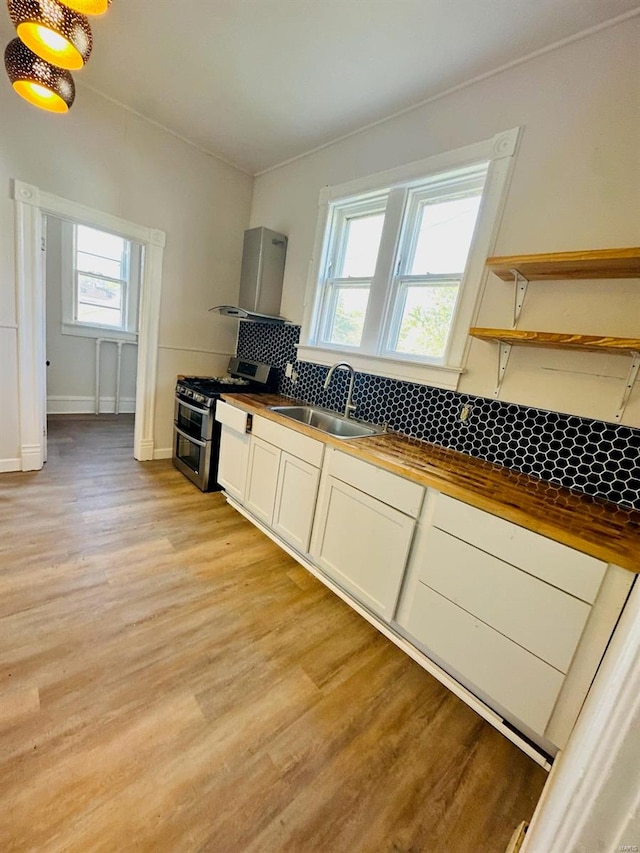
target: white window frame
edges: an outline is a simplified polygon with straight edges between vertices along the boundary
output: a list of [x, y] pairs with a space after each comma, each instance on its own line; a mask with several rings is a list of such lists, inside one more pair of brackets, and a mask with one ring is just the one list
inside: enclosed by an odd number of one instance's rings
[[[320, 190], [319, 211], [313, 254], [310, 264], [298, 360], [330, 365], [340, 358], [347, 358], [356, 370], [451, 389], [457, 388], [469, 347], [468, 331], [475, 319], [487, 274], [485, 266], [487, 256], [492, 253], [505, 201], [521, 130], [516, 127], [484, 141], [371, 176]], [[393, 304], [389, 294], [395, 275], [390, 281], [388, 259], [398, 257], [401, 228], [408, 192], [431, 178], [443, 180], [448, 172], [477, 167], [484, 163], [488, 165], [482, 200], [465, 270], [460, 286], [446, 353], [442, 362], [428, 362], [417, 356], [392, 354], [381, 349], [380, 330], [388, 326], [386, 313]], [[386, 216], [397, 224], [395, 228], [385, 228], [380, 247], [376, 277], [386, 268], [386, 282], [371, 289], [366, 323], [360, 349], [321, 342], [319, 330], [333, 210], [337, 202], [361, 201], [366, 194], [380, 195], [389, 192]]]
[[[360, 198], [352, 203], [333, 208], [331, 212], [331, 221], [328, 230], [333, 236], [331, 243], [327, 248], [327, 259], [318, 315], [317, 338], [323, 341], [327, 340], [331, 321], [335, 316], [335, 305], [339, 291], [344, 288], [360, 288], [364, 286], [370, 289], [375, 278], [375, 269], [370, 276], [345, 278], [332, 275], [334, 269], [343, 269], [344, 253], [346, 248], [345, 233], [349, 220], [353, 217], [380, 212], [384, 213], [388, 202], [388, 193], [384, 192], [367, 198]], [[328, 346], [335, 346], [330, 342]]]
[[[61, 332], [65, 335], [136, 342], [138, 338], [138, 307], [143, 247], [124, 236], [92, 224], [63, 220], [61, 239], [62, 322]], [[76, 235], [76, 226], [85, 224], [89, 227], [119, 236], [128, 242], [126, 279], [123, 290], [123, 326], [119, 327], [79, 321], [77, 317], [78, 271], [76, 265], [77, 256]], [[99, 275], [95, 277], [107, 280], [120, 281], [103, 275]]]

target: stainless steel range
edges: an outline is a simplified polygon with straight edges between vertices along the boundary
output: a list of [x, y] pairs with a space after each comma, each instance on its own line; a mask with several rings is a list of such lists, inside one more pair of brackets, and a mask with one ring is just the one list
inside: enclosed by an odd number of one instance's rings
[[215, 421], [215, 405], [221, 394], [234, 391], [255, 393], [273, 391], [276, 371], [267, 364], [231, 357], [227, 377], [185, 377], [178, 380], [175, 395], [173, 461], [175, 466], [203, 491], [220, 490], [217, 480], [218, 459], [221, 425]]

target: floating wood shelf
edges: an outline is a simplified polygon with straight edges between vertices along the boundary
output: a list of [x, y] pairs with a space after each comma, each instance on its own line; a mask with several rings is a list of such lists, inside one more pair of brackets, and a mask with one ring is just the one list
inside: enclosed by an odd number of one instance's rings
[[504, 281], [513, 281], [516, 274], [529, 281], [581, 279], [630, 278], [640, 277], [640, 247], [557, 253], [507, 256], [495, 256], [487, 259], [487, 267]]
[[540, 347], [556, 349], [611, 353], [631, 356], [631, 365], [624, 386], [620, 403], [614, 417], [618, 423], [621, 419], [640, 368], [640, 339], [532, 331], [515, 329], [500, 329], [472, 327], [469, 332], [471, 337], [499, 344], [497, 383], [493, 396], [498, 397], [506, 371], [511, 351], [512, 345]]
[[473, 337], [488, 341], [499, 342], [507, 344], [531, 346], [559, 349], [577, 349], [598, 352], [605, 352], [631, 355], [640, 352], [640, 338], [624, 338], [521, 330], [517, 329], [497, 329], [472, 327], [469, 334]]

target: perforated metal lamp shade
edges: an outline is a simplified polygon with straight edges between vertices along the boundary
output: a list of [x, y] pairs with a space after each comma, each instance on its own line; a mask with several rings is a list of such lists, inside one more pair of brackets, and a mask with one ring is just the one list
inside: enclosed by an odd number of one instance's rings
[[42, 109], [58, 113], [66, 113], [72, 105], [75, 97], [75, 85], [70, 73], [46, 62], [25, 46], [19, 38], [14, 38], [7, 46], [5, 53], [5, 65], [7, 73], [15, 91], [28, 102]]
[[82, 68], [89, 58], [92, 47], [92, 32], [87, 18], [63, 5], [56, 0], [7, 0], [8, 9], [18, 35], [24, 44], [41, 58], [48, 62], [67, 70], [76, 70]]
[[84, 15], [100, 15], [106, 12], [112, 0], [58, 0], [64, 5], [71, 9]]

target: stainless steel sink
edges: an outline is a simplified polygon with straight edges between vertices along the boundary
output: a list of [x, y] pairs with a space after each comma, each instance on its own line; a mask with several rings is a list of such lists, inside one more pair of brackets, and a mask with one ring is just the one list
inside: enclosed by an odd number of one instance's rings
[[319, 430], [335, 437], [346, 439], [362, 437], [381, 434], [385, 432], [383, 428], [375, 425], [346, 418], [331, 412], [312, 406], [272, 406], [271, 410], [281, 415]]

